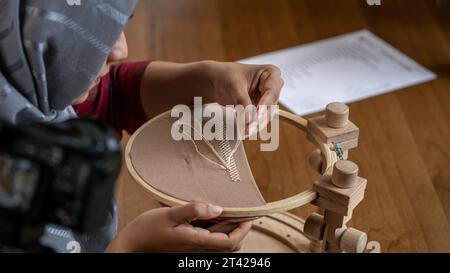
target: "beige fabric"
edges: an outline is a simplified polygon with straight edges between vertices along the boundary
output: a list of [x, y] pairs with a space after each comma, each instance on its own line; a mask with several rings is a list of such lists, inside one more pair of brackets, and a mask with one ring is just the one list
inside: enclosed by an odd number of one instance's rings
[[[171, 127], [178, 119], [170, 117], [170, 112], [162, 117], [148, 124], [136, 137], [132, 145], [130, 156], [133, 166], [142, 179], [161, 192], [186, 201], [195, 201], [211, 203], [226, 207], [243, 207], [258, 206], [266, 204], [255, 182], [242, 143], [234, 156], [240, 179], [239, 181], [233, 181], [228, 171], [207, 161], [197, 153], [193, 144], [190, 140], [175, 141], [171, 135]], [[203, 141], [196, 141], [198, 148], [204, 155], [220, 164], [218, 159]], [[211, 141], [216, 151], [220, 151], [219, 141]], [[230, 146], [234, 147], [237, 141], [230, 141]]]

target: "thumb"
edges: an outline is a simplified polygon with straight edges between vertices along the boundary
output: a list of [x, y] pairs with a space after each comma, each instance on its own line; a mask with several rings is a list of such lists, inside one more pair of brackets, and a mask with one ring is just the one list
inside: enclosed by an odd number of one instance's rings
[[169, 209], [169, 218], [175, 226], [196, 220], [207, 220], [217, 218], [222, 213], [223, 209], [222, 207], [212, 205], [197, 203], [193, 203], [184, 206], [176, 207]]

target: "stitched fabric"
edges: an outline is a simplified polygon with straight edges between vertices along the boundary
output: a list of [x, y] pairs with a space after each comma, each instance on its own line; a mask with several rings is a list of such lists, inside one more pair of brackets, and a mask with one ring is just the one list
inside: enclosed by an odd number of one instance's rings
[[[172, 118], [168, 112], [167, 114], [148, 124], [135, 138], [131, 148], [130, 155], [133, 166], [140, 177], [150, 185], [162, 192], [180, 199], [191, 202], [193, 201], [213, 203], [225, 207], [246, 207], [263, 205], [266, 203], [256, 184], [249, 166], [243, 145], [240, 145], [234, 156], [235, 165], [239, 174], [240, 181], [234, 181], [227, 170], [208, 162], [198, 154], [190, 140], [175, 141], [171, 134], [171, 128], [178, 118]], [[207, 157], [220, 163], [204, 141], [196, 141], [200, 151]], [[220, 151], [220, 140], [210, 141], [216, 151]], [[229, 146], [234, 147], [236, 141], [229, 141]]]

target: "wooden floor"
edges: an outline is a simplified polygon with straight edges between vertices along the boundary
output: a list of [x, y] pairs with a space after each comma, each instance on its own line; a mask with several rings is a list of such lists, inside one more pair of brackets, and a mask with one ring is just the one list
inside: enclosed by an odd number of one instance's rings
[[[450, 13], [450, 1], [444, 1], [438, 6], [433, 0], [382, 0], [382, 6], [368, 6], [364, 0], [142, 0], [127, 30], [130, 50], [130, 60], [152, 59], [184, 62], [207, 59], [233, 61], [265, 52], [293, 46], [360, 29], [367, 28], [439, 75], [433, 82], [351, 104], [351, 119], [361, 128], [360, 147], [351, 152], [350, 159], [359, 164], [362, 176], [368, 178], [369, 184], [364, 202], [356, 209], [350, 225], [367, 232], [370, 240], [380, 242], [383, 252], [450, 252]], [[311, 186], [310, 182], [316, 177], [308, 167], [306, 159], [312, 148], [301, 133], [287, 125], [281, 127], [281, 148], [274, 153], [260, 153], [256, 143], [246, 143], [246, 148], [254, 174], [260, 188], [267, 200], [274, 200], [294, 194]], [[155, 202], [135, 184], [124, 169], [116, 192], [120, 208], [120, 222], [122, 226], [147, 209], [155, 206]], [[304, 218], [311, 211], [312, 206], [293, 211]]]

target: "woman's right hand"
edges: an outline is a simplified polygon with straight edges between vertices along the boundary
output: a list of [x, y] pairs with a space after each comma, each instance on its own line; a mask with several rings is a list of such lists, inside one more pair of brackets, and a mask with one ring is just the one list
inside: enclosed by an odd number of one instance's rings
[[190, 225], [189, 222], [196, 220], [207, 220], [217, 218], [222, 212], [222, 208], [216, 206], [196, 203], [174, 208], [162, 208], [151, 210], [141, 215], [133, 221], [121, 231], [108, 247], [106, 252], [216, 252], [234, 252], [240, 250], [240, 244], [251, 228], [252, 222], [247, 222], [241, 223], [237, 228], [228, 235], [223, 233], [213, 232]]

